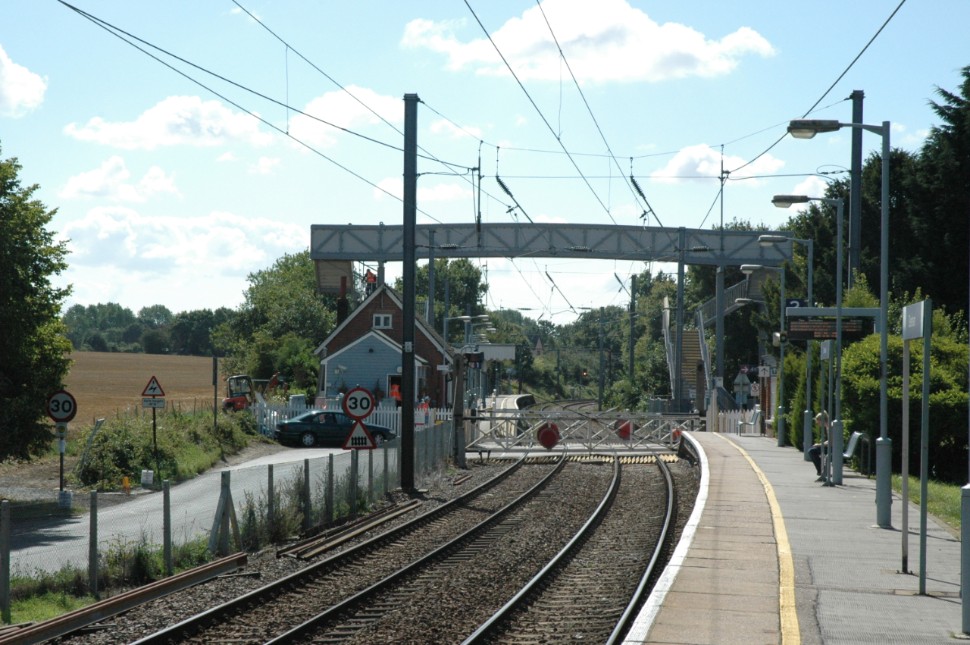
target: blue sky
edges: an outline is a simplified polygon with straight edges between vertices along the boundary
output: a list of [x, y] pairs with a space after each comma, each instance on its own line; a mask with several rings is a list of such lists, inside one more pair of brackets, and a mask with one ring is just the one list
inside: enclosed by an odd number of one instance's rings
[[[75, 288], [67, 305], [115, 302], [134, 310], [160, 303], [175, 311], [241, 305], [247, 274], [269, 267], [280, 256], [308, 248], [311, 224], [401, 224], [403, 95], [420, 95], [418, 144], [435, 159], [419, 162], [418, 223], [473, 221], [472, 167], [482, 167], [482, 220], [636, 225], [644, 211], [624, 177], [634, 174], [656, 215], [650, 226], [706, 228], [737, 219], [778, 229], [791, 214], [769, 204], [775, 193], [822, 194], [825, 172], [840, 178], [850, 163], [848, 130], [801, 141], [783, 136], [788, 120], [801, 117], [818, 102], [812, 117], [851, 121], [850, 92], [864, 90], [866, 123], [892, 122], [892, 146], [916, 151], [936, 120], [929, 106], [937, 86], [957, 91], [961, 68], [970, 64], [970, 4], [962, 0], [908, 0], [845, 75], [841, 75], [900, 4], [899, 0], [785, 2], [752, 0], [676, 2], [548, 0], [541, 3], [508, 0], [315, 2], [288, 0], [137, 1], [75, 0], [74, 7], [230, 81], [233, 85], [152, 49], [155, 55], [200, 83], [191, 81], [55, 0], [5, 0], [0, 7], [0, 155], [20, 159], [23, 184], [40, 184], [39, 199], [58, 212], [51, 227], [70, 242], [69, 269], [61, 279]], [[527, 315], [565, 324], [583, 308], [626, 304], [629, 276], [645, 269], [642, 263], [544, 259], [480, 261], [491, 285], [487, 307], [529, 308]], [[863, 136], [865, 155], [881, 149], [878, 135]], [[721, 165], [732, 173], [718, 202]], [[495, 177], [499, 175], [522, 209], [515, 209]], [[350, 130], [336, 130], [306, 114]]]

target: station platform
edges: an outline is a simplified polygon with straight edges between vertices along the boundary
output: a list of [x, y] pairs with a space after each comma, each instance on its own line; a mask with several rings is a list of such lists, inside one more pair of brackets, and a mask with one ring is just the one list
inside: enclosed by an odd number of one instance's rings
[[774, 438], [697, 432], [689, 436], [705, 453], [701, 460], [706, 469], [695, 511], [672, 561], [624, 643], [741, 645], [764, 644], [852, 645], [896, 643], [910, 645], [964, 642], [960, 588], [960, 543], [957, 535], [930, 517], [927, 525], [925, 595], [919, 595], [919, 507], [909, 505], [909, 573], [902, 572], [902, 499], [894, 494], [892, 502], [892, 528], [877, 527], [874, 480], [845, 468], [842, 486], [824, 486], [799, 449], [778, 447]]

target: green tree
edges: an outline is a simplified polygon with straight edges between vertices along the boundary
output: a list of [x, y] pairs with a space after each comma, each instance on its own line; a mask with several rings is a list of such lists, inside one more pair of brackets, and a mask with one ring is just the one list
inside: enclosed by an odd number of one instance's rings
[[[480, 304], [487, 293], [487, 284], [483, 283], [481, 270], [468, 259], [449, 260], [445, 258], [435, 259], [434, 328], [440, 332], [445, 317], [463, 316], [469, 309], [472, 315], [482, 315], [484, 311]], [[415, 299], [426, 304], [429, 290], [429, 267], [427, 263], [417, 267], [415, 275]], [[463, 333], [461, 327], [455, 322], [454, 329], [450, 329], [456, 339]], [[399, 277], [395, 282], [394, 287], [399, 293], [403, 293], [403, 280]], [[422, 315], [425, 310], [425, 304], [419, 304], [417, 309]], [[447, 299], [448, 311], [444, 310]]]
[[[970, 65], [961, 69], [962, 79], [958, 94], [938, 87], [936, 93], [940, 100], [929, 104], [942, 123], [932, 128], [919, 154], [917, 171], [907, 176], [910, 194], [914, 195], [918, 208], [911, 211], [920, 216], [912, 220], [914, 240], [907, 239], [899, 250], [908, 252], [912, 259], [925, 261], [925, 266], [913, 265], [913, 273], [921, 278], [920, 282], [898, 283], [900, 289], [912, 292], [921, 284], [936, 306], [951, 312], [967, 308], [969, 282], [965, 279], [939, 279], [951, 276], [966, 275], [967, 221], [970, 216]], [[891, 235], [895, 239], [899, 230], [890, 228]]]
[[336, 299], [332, 296], [321, 296], [317, 291], [315, 267], [307, 251], [281, 257], [269, 268], [250, 274], [243, 305], [226, 321], [219, 323], [212, 332], [217, 351], [226, 353], [223, 370], [233, 373], [245, 373], [256, 379], [268, 379], [277, 371], [299, 389], [311, 393], [315, 392], [318, 362], [311, 352], [332, 330], [336, 321]]
[[170, 325], [174, 318], [174, 314], [164, 305], [153, 305], [144, 307], [137, 313], [137, 318], [139, 322], [149, 328], [153, 329]]
[[22, 187], [18, 176], [21, 168], [16, 159], [0, 160], [0, 286], [0, 396], [0, 460], [10, 457], [27, 458], [49, 447], [52, 433], [44, 414], [47, 397], [62, 386], [69, 367], [70, 342], [65, 335], [66, 330], [60, 319], [60, 308], [71, 289], [54, 287], [50, 279], [66, 268], [66, 243], [56, 241], [48, 226], [56, 212], [32, 197], [39, 186]]

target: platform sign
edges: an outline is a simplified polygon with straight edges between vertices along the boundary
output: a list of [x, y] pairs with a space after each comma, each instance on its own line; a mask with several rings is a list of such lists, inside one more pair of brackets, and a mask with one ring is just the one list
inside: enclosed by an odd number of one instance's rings
[[369, 416], [373, 411], [375, 407], [375, 399], [370, 391], [361, 387], [357, 387], [347, 392], [343, 399], [342, 403], [343, 411], [350, 417], [359, 421]]
[[376, 449], [376, 443], [372, 436], [361, 421], [356, 419], [353, 428], [345, 440], [343, 445], [343, 449], [368, 450]]
[[[833, 319], [813, 318], [792, 318], [788, 321], [788, 339], [792, 341], [818, 340], [835, 339], [837, 335], [837, 321]], [[867, 328], [862, 318], [842, 318], [842, 337], [844, 341], [857, 340], [863, 338], [871, 332], [871, 327]]]
[[65, 390], [60, 390], [48, 396], [47, 405], [47, 412], [49, 417], [57, 423], [66, 423], [70, 421], [75, 417], [77, 410], [77, 404], [75, 398], [70, 393]]

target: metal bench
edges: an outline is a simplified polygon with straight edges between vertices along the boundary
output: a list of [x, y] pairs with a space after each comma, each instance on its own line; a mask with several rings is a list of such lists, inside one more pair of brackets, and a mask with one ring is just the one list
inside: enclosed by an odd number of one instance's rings
[[864, 436], [864, 433], [856, 431], [852, 433], [849, 440], [843, 455], [843, 459], [847, 460], [852, 458], [860, 439]]
[[762, 415], [762, 411], [757, 408], [752, 415], [750, 421], [744, 421], [742, 417], [738, 422], [738, 433], [741, 434], [744, 430], [746, 426], [750, 427], [752, 432], [756, 432], [760, 434]]

